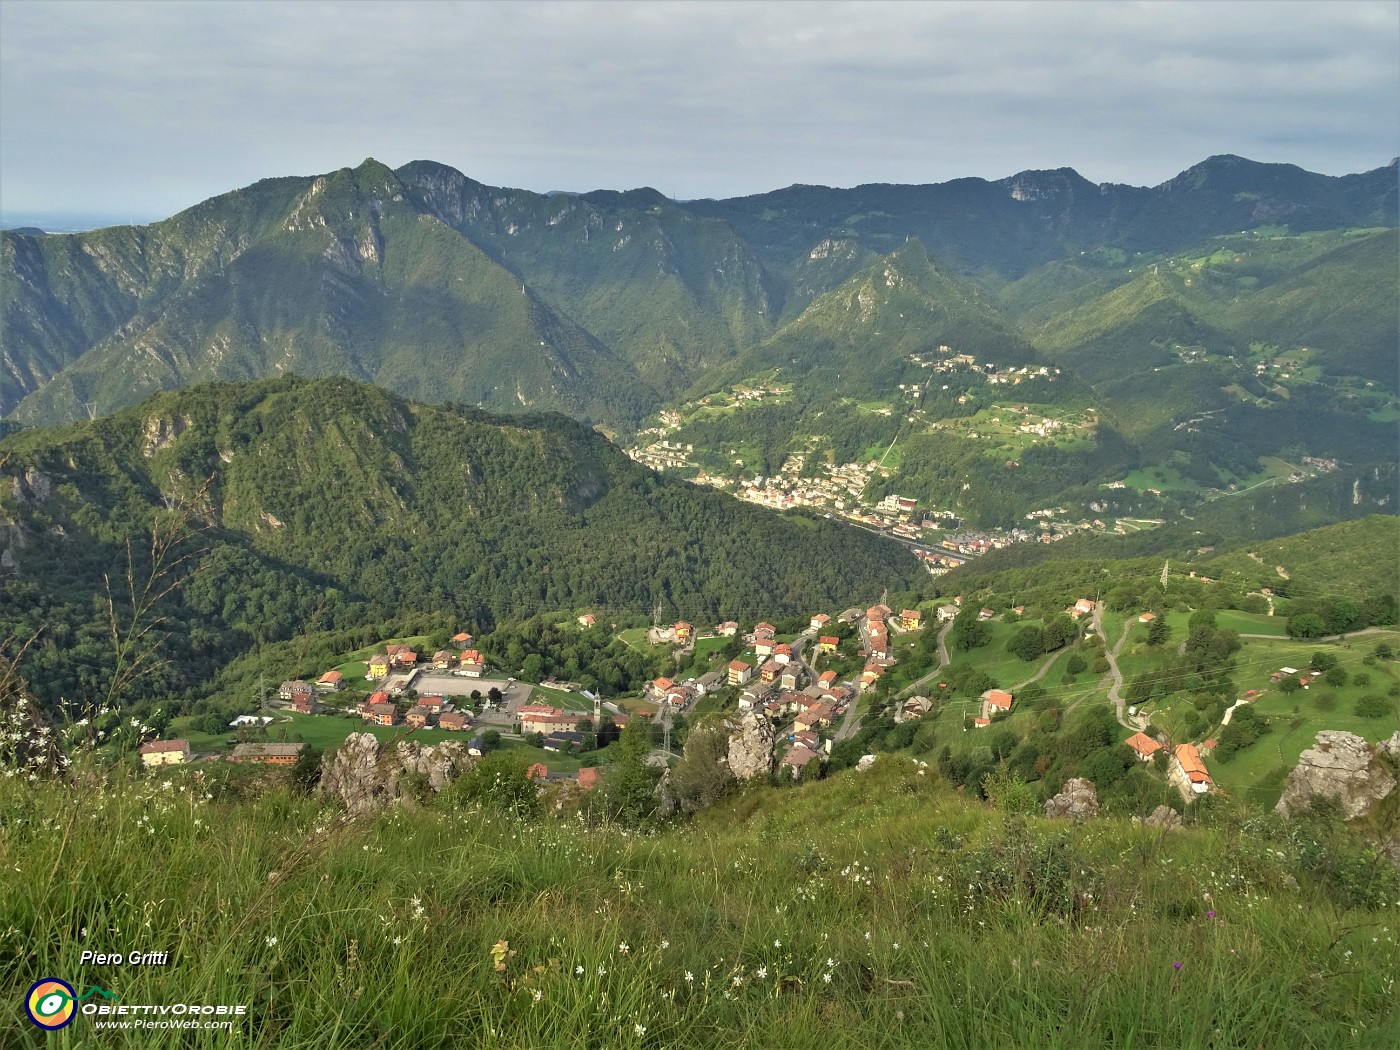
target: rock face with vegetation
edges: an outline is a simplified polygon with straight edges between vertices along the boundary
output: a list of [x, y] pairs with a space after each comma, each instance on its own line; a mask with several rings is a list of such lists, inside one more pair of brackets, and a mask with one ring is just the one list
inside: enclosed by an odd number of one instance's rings
[[1348, 732], [1324, 731], [1317, 735], [1315, 747], [1303, 751], [1275, 810], [1286, 818], [1309, 808], [1314, 798], [1332, 799], [1337, 802], [1345, 819], [1357, 819], [1370, 813], [1377, 802], [1385, 798], [1395, 789], [1396, 779], [1381, 757], [1385, 756], [1392, 764], [1400, 759], [1400, 733], [1374, 747], [1362, 738]]
[[770, 775], [774, 769], [775, 755], [775, 741], [772, 724], [756, 713], [751, 711], [739, 718], [726, 720], [725, 725], [729, 732], [729, 742], [727, 760], [731, 772], [738, 780], [749, 780]]
[[351, 817], [373, 812], [405, 797], [414, 797], [425, 792], [439, 794], [459, 776], [473, 767], [474, 762], [460, 741], [449, 741], [427, 747], [415, 741], [397, 741], [392, 748], [384, 748], [378, 739], [366, 732], [349, 735], [341, 747], [324, 757], [320, 785], [321, 793], [343, 803]]
[[1168, 830], [1181, 828], [1183, 824], [1182, 817], [1177, 811], [1166, 805], [1159, 805], [1153, 811], [1143, 822], [1144, 826], [1159, 828]]
[[1045, 816], [1078, 819], [1099, 816], [1099, 807], [1094, 782], [1081, 778], [1074, 778], [1066, 782], [1060, 793], [1045, 802]]

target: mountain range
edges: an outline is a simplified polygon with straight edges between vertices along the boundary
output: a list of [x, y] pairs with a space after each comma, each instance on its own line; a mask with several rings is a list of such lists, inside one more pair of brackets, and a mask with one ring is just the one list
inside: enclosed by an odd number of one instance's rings
[[[898, 443], [905, 455], [886, 487], [947, 506], [986, 463], [1025, 462], [1009, 499], [957, 497], [973, 521], [1003, 520], [1143, 466], [1165, 467], [1203, 489], [1253, 479], [1263, 457], [1336, 457], [1355, 464], [1390, 458], [1394, 443], [1397, 221], [1395, 165], [1341, 178], [1219, 155], [1154, 188], [1091, 183], [1068, 168], [922, 186], [796, 187], [733, 200], [676, 202], [651, 189], [543, 194], [483, 185], [444, 165], [420, 160], [393, 170], [373, 160], [323, 176], [270, 179], [207, 201], [162, 222], [55, 236], [9, 231], [0, 240], [3, 364], [0, 412], [21, 425], [50, 425], [118, 410], [156, 391], [214, 379], [246, 380], [283, 373], [351, 376], [419, 400], [458, 402], [497, 411], [560, 411], [624, 439], [674, 411], [688, 424], [670, 435], [694, 447], [699, 468], [771, 474], [794, 452], [837, 464]], [[1016, 456], [967, 444], [962, 422], [996, 406], [1003, 378], [1020, 402], [1094, 414], [1085, 440]], [[702, 399], [768, 383], [782, 402], [691, 427]], [[971, 362], [948, 384], [928, 382], [938, 352]], [[902, 391], [919, 391], [913, 414]]]
[[996, 182], [968, 179], [928, 186], [804, 187], [726, 201], [673, 202], [653, 190], [548, 195], [485, 186], [444, 165], [419, 160], [393, 171], [375, 161], [314, 178], [276, 178], [212, 199], [160, 223], [46, 237], [8, 230], [3, 236], [5, 411], [27, 422], [56, 422], [130, 403], [153, 390], [210, 378], [244, 378], [286, 370], [370, 378], [407, 395], [477, 401], [490, 408], [550, 408], [627, 423], [779, 330], [818, 298], [913, 238], [951, 272], [999, 288], [1048, 264], [1098, 255], [1166, 254], [1244, 229], [1286, 226], [1289, 233], [1396, 225], [1395, 168], [1338, 178], [1218, 156], [1153, 189], [1092, 184], [1072, 171], [1027, 172]]

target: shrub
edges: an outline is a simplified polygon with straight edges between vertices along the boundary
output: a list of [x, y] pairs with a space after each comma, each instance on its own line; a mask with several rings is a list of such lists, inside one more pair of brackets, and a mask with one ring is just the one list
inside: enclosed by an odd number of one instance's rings
[[1357, 716], [1370, 719], [1383, 718], [1391, 712], [1392, 705], [1385, 697], [1375, 694], [1367, 694], [1357, 700], [1354, 710]]
[[491, 752], [480, 760], [473, 769], [461, 777], [443, 795], [449, 805], [473, 804], [500, 809], [522, 816], [532, 815], [539, 809], [536, 787], [528, 775], [530, 761], [527, 753], [514, 749]]

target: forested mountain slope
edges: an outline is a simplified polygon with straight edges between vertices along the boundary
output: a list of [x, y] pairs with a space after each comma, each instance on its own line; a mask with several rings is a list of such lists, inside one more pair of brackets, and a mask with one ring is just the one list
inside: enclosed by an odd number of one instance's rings
[[[494, 417], [474, 409], [416, 404], [351, 380], [282, 378], [247, 384], [212, 384], [164, 394], [114, 416], [55, 430], [26, 431], [0, 442], [5, 575], [0, 600], [0, 638], [40, 633], [28, 656], [31, 682], [46, 700], [90, 694], [112, 675], [113, 659], [104, 578], [111, 582], [120, 623], [129, 622], [145, 580], [164, 565], [172, 579], [193, 571], [187, 582], [142, 616], [167, 618], [155, 631], [169, 649], [170, 662], [148, 689], [188, 691], [256, 642], [417, 616], [482, 627], [549, 609], [589, 608], [649, 616], [654, 606], [698, 623], [731, 617], [793, 615], [912, 585], [922, 572], [903, 548], [848, 527], [806, 516], [779, 516], [653, 473], [629, 460], [591, 429], [559, 416]], [[171, 538], [168, 552], [153, 551], [152, 532]], [[134, 603], [125, 582], [129, 565], [139, 586]]]

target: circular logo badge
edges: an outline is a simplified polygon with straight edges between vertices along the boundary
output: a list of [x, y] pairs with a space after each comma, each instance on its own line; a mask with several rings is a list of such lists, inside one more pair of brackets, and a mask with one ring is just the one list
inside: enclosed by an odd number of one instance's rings
[[38, 1027], [48, 1030], [61, 1029], [72, 1023], [76, 1012], [76, 993], [72, 986], [62, 980], [47, 978], [33, 984], [26, 997], [26, 1010], [30, 1020]]

